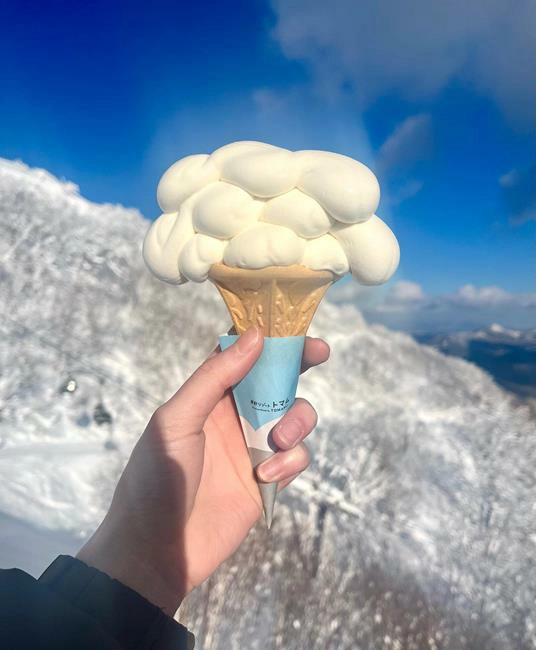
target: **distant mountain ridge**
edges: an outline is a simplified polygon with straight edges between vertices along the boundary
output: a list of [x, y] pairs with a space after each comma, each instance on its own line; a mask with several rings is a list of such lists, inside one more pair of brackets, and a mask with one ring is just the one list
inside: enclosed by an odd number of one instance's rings
[[[329, 363], [304, 375], [298, 391], [315, 405], [321, 418], [312, 440], [313, 466], [281, 497], [270, 534], [259, 523], [241, 549], [210, 580], [187, 599], [180, 616], [198, 636], [198, 646], [215, 650], [258, 649], [450, 648], [521, 649], [534, 644], [536, 583], [534, 498], [535, 426], [529, 412], [473, 364], [446, 356], [404, 334], [365, 324], [355, 308], [324, 302], [315, 320], [312, 334], [326, 337], [333, 349]], [[117, 206], [93, 204], [79, 196], [75, 187], [22, 164], [0, 160], [0, 477], [0, 511], [45, 529], [87, 535], [105, 512], [113, 487], [131, 448], [156, 404], [170, 394], [211, 348], [229, 321], [215, 289], [207, 285], [169, 287], [151, 277], [141, 261], [140, 244], [148, 224], [139, 213]], [[95, 413], [102, 405], [112, 421], [99, 425]]]
[[463, 358], [474, 363], [491, 374], [498, 383], [507, 389], [523, 397], [536, 397], [536, 329], [524, 330], [518, 330], [504, 327], [498, 324], [493, 324], [488, 328], [482, 328], [474, 331], [453, 333], [442, 335], [420, 335], [414, 337], [420, 342], [432, 346], [446, 354]]

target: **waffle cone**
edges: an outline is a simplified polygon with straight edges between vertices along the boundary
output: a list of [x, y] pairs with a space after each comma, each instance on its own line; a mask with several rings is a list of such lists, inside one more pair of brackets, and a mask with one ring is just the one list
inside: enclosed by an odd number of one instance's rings
[[300, 265], [294, 265], [283, 267], [274, 266], [251, 270], [232, 267], [220, 263], [212, 265], [208, 276], [223, 297], [238, 335], [253, 326], [258, 327], [265, 337], [284, 337], [305, 335], [316, 310], [327, 289], [339, 278], [330, 271], [314, 271]]

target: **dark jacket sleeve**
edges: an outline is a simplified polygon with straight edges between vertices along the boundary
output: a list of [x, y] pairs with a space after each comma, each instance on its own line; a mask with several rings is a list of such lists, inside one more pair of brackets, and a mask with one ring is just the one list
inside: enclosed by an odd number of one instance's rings
[[182, 626], [166, 615], [136, 592], [115, 580], [75, 559], [67, 556], [59, 556], [38, 580], [18, 569], [0, 570], [0, 648], [34, 650], [135, 650], [189, 650], [194, 647], [193, 636]]

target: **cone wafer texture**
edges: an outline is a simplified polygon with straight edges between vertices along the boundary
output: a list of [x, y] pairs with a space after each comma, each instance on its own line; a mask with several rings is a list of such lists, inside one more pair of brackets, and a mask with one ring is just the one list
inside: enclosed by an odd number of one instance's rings
[[237, 333], [241, 334], [253, 326], [259, 328], [266, 337], [301, 336], [305, 335], [316, 310], [326, 291], [339, 277], [329, 271], [314, 271], [300, 265], [281, 267], [275, 266], [252, 270], [226, 266], [225, 264], [213, 264], [208, 277], [218, 289], [226, 304]]

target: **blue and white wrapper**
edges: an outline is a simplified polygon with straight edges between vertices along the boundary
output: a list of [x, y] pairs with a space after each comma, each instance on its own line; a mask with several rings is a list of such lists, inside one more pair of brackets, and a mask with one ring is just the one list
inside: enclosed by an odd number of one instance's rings
[[[277, 449], [270, 434], [273, 428], [294, 403], [302, 359], [305, 337], [300, 335], [292, 337], [265, 337], [262, 354], [248, 374], [237, 384], [233, 387], [233, 395], [240, 419], [243, 432], [253, 468], [274, 454]], [[270, 528], [277, 489], [277, 483], [258, 483], [263, 503], [266, 522]], [[239, 337], [235, 335], [225, 335], [220, 337], [220, 346], [223, 351], [234, 343]]]

